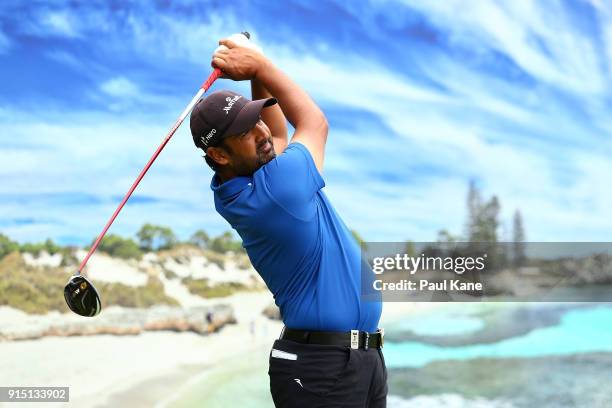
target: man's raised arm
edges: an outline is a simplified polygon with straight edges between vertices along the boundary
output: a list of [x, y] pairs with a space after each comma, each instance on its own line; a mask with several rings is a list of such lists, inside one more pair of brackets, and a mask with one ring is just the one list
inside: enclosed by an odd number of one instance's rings
[[213, 55], [212, 66], [221, 69], [226, 75], [235, 80], [256, 79], [278, 100], [279, 105], [287, 119], [296, 130], [290, 142], [299, 142], [306, 146], [313, 158], [317, 168], [321, 173], [323, 168], [324, 152], [328, 131], [328, 124], [324, 114], [304, 90], [294, 82], [268, 59], [256, 51], [240, 46], [229, 40], [221, 40], [220, 44], [224, 45], [229, 49], [219, 51]]
[[[261, 116], [263, 121], [267, 125], [271, 132], [275, 152], [280, 155], [288, 145], [288, 132], [286, 123], [286, 119], [282, 111], [280, 106], [277, 104], [261, 110]], [[251, 92], [253, 100], [268, 98], [272, 96], [268, 90], [256, 79], [251, 79]]]

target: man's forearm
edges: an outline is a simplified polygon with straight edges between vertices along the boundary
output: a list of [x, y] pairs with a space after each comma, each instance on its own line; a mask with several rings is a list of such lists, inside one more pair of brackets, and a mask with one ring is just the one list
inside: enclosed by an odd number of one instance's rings
[[257, 81], [277, 99], [282, 110], [288, 121], [295, 127], [296, 131], [300, 130], [317, 129], [322, 126], [326, 126], [326, 120], [323, 113], [306, 92], [294, 82], [290, 78], [267, 59], [264, 58], [254, 80]]
[[[274, 146], [277, 153], [281, 153], [287, 145], [288, 133], [286, 119], [280, 106], [277, 104], [261, 110], [261, 115], [262, 119], [266, 124], [270, 130], [274, 141]], [[268, 98], [273, 96], [256, 78], [251, 81], [251, 91], [253, 100]]]

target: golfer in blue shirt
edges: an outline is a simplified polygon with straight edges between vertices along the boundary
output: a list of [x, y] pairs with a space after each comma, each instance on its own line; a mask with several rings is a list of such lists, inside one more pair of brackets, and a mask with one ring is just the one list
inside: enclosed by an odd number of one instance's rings
[[[250, 260], [273, 294], [281, 313], [285, 328], [271, 350], [269, 372], [271, 393], [276, 407], [386, 407], [387, 374], [382, 351], [383, 336], [378, 327], [382, 305], [380, 301], [364, 300], [362, 293], [362, 279], [369, 279], [371, 272], [367, 263], [362, 262], [359, 246], [323, 191], [325, 183], [322, 177], [325, 146], [328, 135], [328, 124], [324, 114], [304, 91], [259, 51], [226, 39], [219, 42], [225, 46], [213, 55], [212, 66], [222, 70], [224, 77], [237, 81], [250, 79], [253, 101], [231, 91], [216, 91], [198, 102], [191, 115], [190, 125], [194, 143], [206, 152], [205, 159], [215, 173], [211, 183], [216, 209], [239, 234]], [[296, 128], [293, 137], [288, 142], [286, 119]]]

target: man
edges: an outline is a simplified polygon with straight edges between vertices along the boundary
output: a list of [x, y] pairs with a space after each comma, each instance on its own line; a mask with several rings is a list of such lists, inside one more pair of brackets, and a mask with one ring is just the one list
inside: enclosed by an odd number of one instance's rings
[[[362, 266], [366, 278], [372, 271], [361, 261], [360, 250], [350, 231], [342, 221], [321, 189], [326, 185], [322, 178], [324, 152], [328, 131], [328, 123], [323, 113], [307, 94], [261, 53], [228, 40], [220, 40], [225, 47], [213, 55], [212, 66], [222, 70], [225, 77], [238, 81], [251, 80], [253, 102], [231, 91], [219, 91], [198, 102], [189, 120], [195, 145], [204, 150], [206, 161], [216, 171], [211, 183], [217, 210], [238, 233], [253, 265], [265, 281], [280, 309], [285, 328], [270, 352], [270, 389], [276, 407], [386, 407], [387, 375], [382, 352], [382, 333], [376, 331], [381, 312], [381, 301], [364, 301], [361, 295]], [[296, 128], [289, 145], [285, 118]]]

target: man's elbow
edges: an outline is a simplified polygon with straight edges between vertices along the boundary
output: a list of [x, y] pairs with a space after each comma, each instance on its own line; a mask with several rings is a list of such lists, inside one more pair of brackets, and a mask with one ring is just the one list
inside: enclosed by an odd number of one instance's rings
[[321, 115], [317, 123], [316, 134], [318, 134], [322, 139], [324, 143], [327, 141], [329, 126], [328, 122], [324, 114], [321, 113]]
[[302, 133], [308, 135], [312, 138], [316, 139], [324, 144], [326, 142], [328, 133], [328, 122], [324, 114], [320, 111], [315, 115], [313, 114], [308, 117], [308, 120], [296, 125], [296, 132]]

